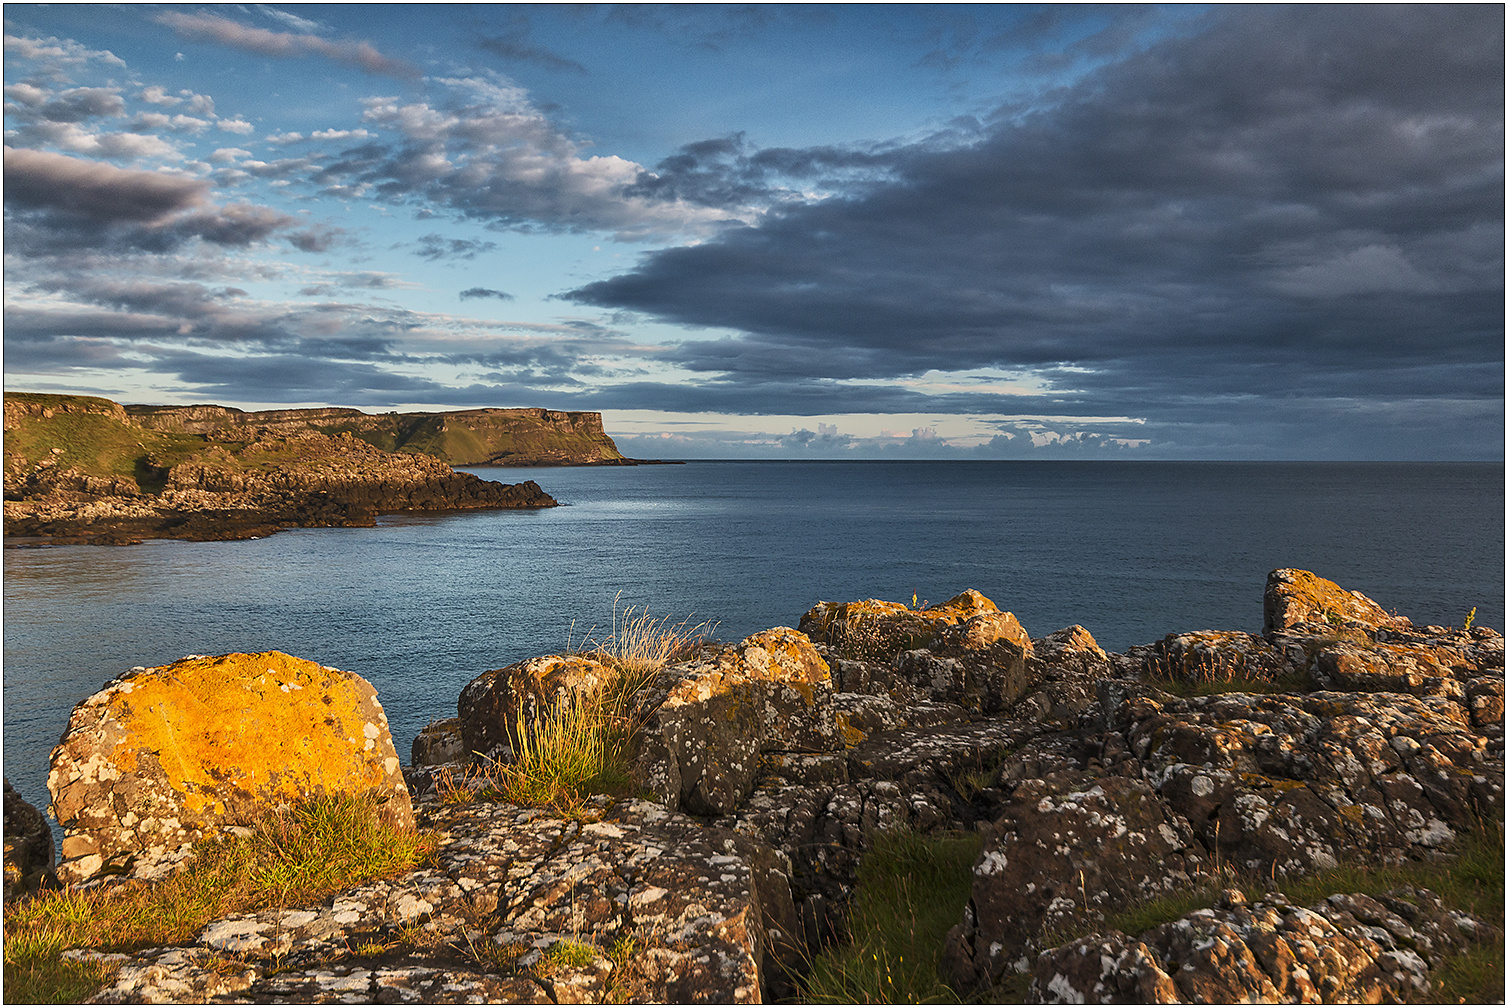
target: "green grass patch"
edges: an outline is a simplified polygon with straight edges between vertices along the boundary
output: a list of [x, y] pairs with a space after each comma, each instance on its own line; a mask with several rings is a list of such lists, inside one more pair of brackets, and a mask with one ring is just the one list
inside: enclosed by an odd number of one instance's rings
[[615, 598], [610, 633], [599, 639], [590, 632], [581, 647], [572, 652], [569, 640], [566, 651], [594, 659], [611, 669], [615, 676], [596, 697], [572, 697], [526, 721], [520, 710], [513, 735], [516, 741], [513, 761], [494, 764], [488, 773], [496, 788], [486, 794], [520, 805], [551, 807], [568, 814], [579, 810], [583, 799], [592, 794], [629, 795], [636, 789], [630, 765], [634, 729], [631, 714], [634, 700], [661, 668], [697, 656], [714, 627], [706, 623], [691, 624], [689, 618], [676, 623], [668, 617], [656, 618], [628, 607], [620, 612]]
[[102, 478], [123, 477], [136, 480], [146, 493], [161, 490], [162, 478], [157, 476], [158, 469], [175, 465], [206, 446], [201, 436], [144, 430], [128, 426], [104, 412], [56, 412], [52, 418], [28, 417], [5, 435], [6, 468], [29, 472], [37, 463], [52, 460], [59, 469], [73, 468], [86, 475]]
[[850, 910], [850, 942], [818, 953], [801, 985], [801, 1000], [810, 1003], [864, 1003], [877, 1004], [958, 1002], [958, 995], [939, 978], [938, 962], [947, 931], [960, 920], [972, 886], [972, 867], [982, 845], [978, 835], [923, 836], [903, 829], [878, 835], [861, 860]]
[[212, 919], [269, 907], [307, 904], [360, 883], [409, 872], [433, 853], [434, 840], [419, 833], [395, 829], [379, 822], [376, 803], [370, 799], [341, 796], [315, 799], [299, 807], [271, 814], [254, 825], [248, 837], [227, 836], [201, 844], [187, 868], [160, 882], [86, 891], [50, 891], [8, 907], [5, 912], [4, 970], [6, 999], [8, 1003], [71, 1003], [97, 989], [109, 975], [109, 968], [63, 960], [60, 953], [71, 948], [117, 951], [190, 943]]

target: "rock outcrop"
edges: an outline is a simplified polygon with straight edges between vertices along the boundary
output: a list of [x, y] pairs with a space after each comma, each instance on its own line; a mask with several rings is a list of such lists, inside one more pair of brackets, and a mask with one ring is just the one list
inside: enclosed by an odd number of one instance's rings
[[[178, 435], [151, 443], [148, 433], [121, 426], [110, 411], [62, 413], [73, 422], [81, 416], [101, 429], [75, 431], [71, 424], [51, 439], [38, 422], [6, 432], [5, 531], [9, 537], [33, 537], [52, 543], [124, 544], [151, 537], [208, 540], [255, 538], [289, 527], [373, 525], [376, 514], [398, 511], [545, 507], [557, 504], [532, 481], [508, 486], [452, 470], [448, 464], [426, 455], [382, 451], [352, 436], [304, 432], [287, 435], [260, 434], [245, 441], [207, 442], [200, 436]], [[27, 456], [55, 440], [66, 446], [47, 449], [47, 457], [35, 461]], [[113, 440], [120, 443], [114, 453], [89, 448]], [[108, 473], [111, 466], [133, 472], [133, 476]]]
[[1472, 919], [1451, 913], [1428, 891], [1405, 890], [1374, 897], [1339, 893], [1309, 908], [1295, 906], [1281, 893], [1271, 893], [1251, 904], [1239, 890], [1226, 890], [1213, 908], [1197, 911], [1135, 938], [1116, 932], [1089, 935], [1042, 954], [1032, 969], [1031, 1001], [1038, 1004], [1403, 1003], [1430, 999], [1430, 970], [1441, 965], [1445, 954], [1473, 941], [1491, 940], [1491, 929]]
[[276, 652], [188, 658], [159, 668], [133, 670], [78, 705], [53, 756], [48, 781], [54, 815], [65, 830], [57, 876], [70, 885], [117, 873], [152, 878], [187, 856], [194, 842], [229, 826], [245, 825], [270, 809], [321, 794], [375, 794], [387, 821], [412, 828], [413, 811], [384, 713], [373, 688], [362, 677]]
[[51, 829], [45, 816], [14, 789], [7, 778], [3, 788], [4, 846], [4, 900], [8, 903], [14, 898], [30, 894], [45, 886], [56, 886], [55, 853]]
[[[545, 656], [483, 674], [465, 688], [455, 718], [430, 724], [415, 741], [408, 776], [420, 825], [440, 835], [436, 861], [402, 878], [369, 884], [310, 907], [266, 911], [211, 923], [192, 946], [106, 957], [120, 968], [101, 1000], [376, 1001], [744, 1001], [790, 996], [804, 964], [822, 943], [842, 939], [859, 861], [878, 833], [895, 829], [982, 833], [970, 898], [941, 955], [944, 978], [962, 996], [1030, 973], [1034, 1000], [1074, 1002], [1397, 1000], [1424, 995], [1446, 954], [1502, 933], [1415, 888], [1380, 894], [1337, 893], [1304, 908], [1281, 893], [1286, 881], [1347, 860], [1372, 864], [1443, 858], [1459, 833], [1503, 817], [1502, 637], [1491, 630], [1419, 627], [1304, 571], [1276, 570], [1269, 581], [1266, 632], [1198, 631], [1109, 655], [1078, 625], [1033, 640], [1012, 615], [972, 590], [936, 608], [880, 602], [818, 603], [795, 630], [777, 627], [662, 668], [628, 703], [638, 799], [595, 797], [570, 818], [486, 799], [485, 787], [460, 789], [511, 759], [519, 732], [550, 709], [598, 701], [618, 671], [593, 656]], [[1133, 936], [1109, 929], [1116, 914], [1164, 894], [1224, 889], [1232, 878], [1261, 878], [1269, 893], [1252, 903], [1232, 888], [1214, 905]], [[102, 779], [105, 762], [65, 758]]]

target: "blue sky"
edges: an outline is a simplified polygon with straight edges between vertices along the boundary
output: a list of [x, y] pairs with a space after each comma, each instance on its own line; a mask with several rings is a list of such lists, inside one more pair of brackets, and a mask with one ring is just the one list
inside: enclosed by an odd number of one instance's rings
[[1042, 6], [6, 5], [6, 389], [95, 393], [128, 402], [216, 402], [249, 408], [344, 404], [374, 411], [509, 405], [598, 410], [625, 452], [642, 457], [1215, 458], [1502, 458], [1503, 448], [1503, 8]]

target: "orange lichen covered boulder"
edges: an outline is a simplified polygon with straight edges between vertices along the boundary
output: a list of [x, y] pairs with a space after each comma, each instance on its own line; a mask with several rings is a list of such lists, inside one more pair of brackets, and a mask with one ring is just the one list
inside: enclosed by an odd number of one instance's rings
[[1342, 628], [1351, 627], [1406, 630], [1412, 628], [1412, 622], [1406, 617], [1391, 614], [1360, 592], [1349, 591], [1332, 582], [1307, 571], [1292, 569], [1276, 569], [1269, 574], [1264, 595], [1264, 633], [1284, 630], [1300, 625], [1316, 625]]
[[888, 658], [901, 651], [929, 647], [943, 630], [979, 616], [998, 613], [997, 605], [976, 590], [969, 589], [937, 606], [912, 609], [904, 604], [872, 599], [841, 603], [819, 601], [801, 619], [798, 629], [812, 639], [831, 646], [838, 656], [870, 660]]
[[413, 828], [413, 812], [385, 715], [372, 686], [359, 676], [274, 651], [213, 657], [193, 656], [163, 667], [133, 670], [78, 705], [52, 758], [48, 783], [55, 816], [65, 831], [58, 877], [66, 883], [78, 883], [105, 874], [142, 874], [141, 868], [171, 862], [186, 846], [227, 826], [246, 825], [269, 810], [315, 796], [341, 794], [376, 795], [385, 818], [396, 826]]

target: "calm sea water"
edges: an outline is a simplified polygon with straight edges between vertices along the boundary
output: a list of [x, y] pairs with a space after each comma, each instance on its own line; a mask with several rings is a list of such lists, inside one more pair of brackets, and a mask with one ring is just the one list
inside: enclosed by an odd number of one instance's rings
[[678, 466], [470, 471], [509, 483], [532, 478], [568, 506], [536, 512], [488, 512], [384, 517], [377, 528], [290, 530], [262, 540], [226, 543], [148, 542], [136, 547], [71, 547], [4, 551], [4, 772], [30, 801], [44, 804], [47, 761], [73, 705], [131, 666], [163, 664], [187, 654], [276, 649], [359, 673], [376, 684], [403, 757], [416, 730], [432, 719], [452, 715], [461, 686], [485, 670], [563, 648], [611, 625], [615, 599], [660, 615], [715, 621], [724, 640], [796, 621], [818, 599], [943, 600], [971, 586], [1015, 613], [1033, 636], [1081, 623], [1110, 651], [1155, 640], [1169, 632], [1202, 629], [1260, 630], [1265, 574], [1283, 565], [1313, 570], [1421, 622], [1459, 625], [1473, 605], [1481, 625], [1504, 625], [1504, 470], [1501, 464], [1361, 464], [977, 462], [696, 462]]

